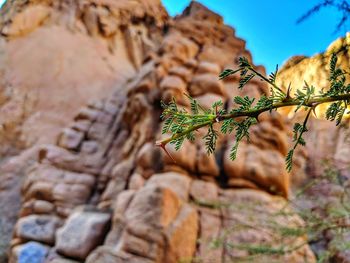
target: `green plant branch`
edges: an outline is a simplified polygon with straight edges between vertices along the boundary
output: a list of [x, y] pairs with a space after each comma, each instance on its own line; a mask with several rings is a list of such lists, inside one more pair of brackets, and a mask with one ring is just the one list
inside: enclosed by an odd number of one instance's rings
[[173, 136], [167, 138], [156, 142], [156, 146], [165, 146], [172, 141], [173, 141], [179, 138], [183, 137], [188, 134], [201, 128], [204, 127], [208, 126], [216, 122], [214, 117], [214, 119], [213, 120], [207, 121], [201, 124], [198, 124], [193, 126], [182, 132], [174, 134]]
[[[239, 118], [240, 117], [252, 117], [257, 119], [261, 113], [270, 111], [274, 109], [293, 106], [297, 106], [301, 105], [303, 107], [313, 108], [321, 104], [326, 103], [335, 102], [345, 100], [350, 100], [350, 93], [341, 95], [329, 97], [323, 97], [315, 96], [315, 98], [311, 98], [305, 103], [297, 99], [290, 99], [286, 101], [274, 103], [271, 107], [266, 107], [259, 109], [254, 109], [240, 112], [236, 112], [229, 114], [217, 115], [219, 116], [212, 115], [210, 120], [197, 125], [191, 127], [182, 132], [175, 134], [172, 136], [156, 142], [156, 146], [165, 146], [172, 141], [184, 136], [192, 132], [215, 123], [222, 122], [223, 120]], [[209, 115], [195, 115], [187, 114], [184, 116], [193, 117], [191, 118], [200, 117], [204, 117]], [[310, 110], [307, 116], [309, 116]]]
[[210, 109], [205, 109], [193, 98], [185, 94], [190, 101], [191, 109], [191, 113], [185, 109], [179, 110], [174, 99], [167, 105], [162, 103], [164, 111], [161, 117], [165, 120], [162, 132], [164, 134], [171, 133], [171, 136], [156, 142], [156, 145], [160, 147], [172, 158], [165, 148], [168, 143], [175, 144], [175, 149], [179, 150], [185, 139], [193, 141], [195, 138], [194, 132], [204, 127], [208, 127], [207, 134], [203, 137], [208, 155], [213, 153], [215, 149], [218, 136], [218, 132], [214, 129], [214, 123], [222, 123], [221, 132], [225, 134], [235, 132], [235, 144], [231, 147], [230, 158], [234, 160], [237, 154], [239, 143], [245, 138], [249, 139], [249, 128], [259, 120], [259, 115], [263, 113], [285, 107], [296, 106], [295, 113], [302, 108], [308, 111], [303, 123], [295, 123], [293, 130], [293, 138], [294, 146], [288, 153], [286, 157], [286, 170], [291, 171], [292, 167], [294, 151], [299, 144], [303, 146], [306, 144], [303, 136], [307, 129], [306, 125], [312, 112], [319, 104], [330, 103], [326, 111], [326, 118], [331, 121], [336, 121], [336, 125], [340, 124], [344, 115], [350, 114], [347, 108], [350, 103], [350, 84], [346, 84], [345, 71], [337, 67], [337, 57], [334, 53], [330, 61], [330, 88], [325, 92], [321, 91], [317, 95], [315, 87], [305, 82], [304, 87], [296, 90], [295, 95], [291, 96], [291, 87], [289, 86], [286, 93], [275, 84], [278, 72], [278, 68], [267, 77], [264, 76], [255, 69], [246, 58], [239, 58], [239, 68], [235, 70], [227, 69], [222, 72], [219, 76], [220, 80], [234, 74], [240, 73], [240, 79], [238, 89], [243, 89], [245, 85], [255, 77], [259, 77], [263, 81], [267, 82], [271, 87], [271, 93], [268, 97], [263, 94], [254, 105], [255, 98], [243, 97], [238, 96], [234, 97], [233, 101], [237, 106], [228, 112], [221, 101], [215, 102]]
[[277, 90], [282, 93], [284, 93], [284, 91], [280, 88], [272, 81], [271, 81], [263, 75], [257, 71], [252, 67], [250, 65], [249, 70], [251, 70], [253, 72], [262, 79], [271, 85]]

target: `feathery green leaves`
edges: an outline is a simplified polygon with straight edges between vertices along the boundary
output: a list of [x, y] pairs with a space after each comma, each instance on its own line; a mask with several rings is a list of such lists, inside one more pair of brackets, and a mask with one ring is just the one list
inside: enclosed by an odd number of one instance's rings
[[278, 66], [277, 64], [275, 72], [272, 72], [269, 76], [269, 80], [271, 83], [275, 83], [276, 81], [277, 76], [278, 72]]
[[213, 153], [215, 151], [218, 135], [217, 131], [213, 128], [213, 125], [210, 125], [208, 131], [208, 133], [202, 138], [205, 140], [205, 144], [206, 150], [208, 154], [208, 155]]
[[233, 161], [236, 158], [239, 144], [245, 138], [249, 141], [249, 130], [251, 126], [256, 124], [260, 114], [266, 111], [271, 111], [278, 108], [288, 106], [296, 106], [296, 111], [303, 108], [308, 110], [303, 123], [296, 123], [293, 128], [293, 136], [292, 141], [294, 144], [293, 148], [289, 151], [286, 157], [286, 170], [291, 172], [295, 150], [298, 145], [304, 146], [306, 143], [303, 137], [304, 133], [308, 131], [307, 124], [311, 114], [320, 103], [331, 102], [326, 111], [326, 118], [331, 121], [335, 121], [338, 126], [346, 114], [350, 114], [347, 109], [350, 102], [350, 84], [346, 84], [346, 76], [347, 72], [337, 67], [337, 58], [334, 54], [330, 60], [330, 88], [325, 92], [321, 91], [317, 94], [314, 86], [305, 82], [302, 88], [296, 90], [294, 96], [290, 95], [291, 86], [286, 93], [276, 85], [276, 79], [278, 75], [278, 67], [276, 67], [276, 71], [265, 77], [255, 69], [246, 58], [239, 58], [238, 63], [238, 69], [234, 70], [228, 69], [224, 70], [219, 76], [220, 79], [239, 73], [240, 79], [238, 85], [238, 89], [243, 89], [254, 77], [258, 77], [270, 86], [271, 93], [268, 95], [262, 95], [255, 104], [255, 98], [237, 96], [233, 98], [233, 108], [229, 110], [226, 109], [224, 103], [221, 101], [214, 102], [209, 109], [205, 109], [199, 104], [197, 100], [185, 94], [189, 98], [190, 112], [185, 109], [179, 109], [174, 99], [169, 104], [161, 103], [164, 110], [161, 117], [164, 122], [162, 130], [163, 134], [170, 133], [172, 136], [157, 143], [164, 148], [166, 144], [170, 142], [175, 145], [176, 150], [180, 149], [185, 139], [191, 141], [195, 141], [195, 131], [201, 128], [207, 127], [207, 133], [203, 138], [207, 153], [212, 154], [215, 150], [219, 133], [214, 127], [215, 123], [222, 122], [220, 132], [224, 134], [234, 134], [235, 141], [230, 153], [230, 157]]
[[250, 74], [245, 76], [240, 79], [238, 89], [243, 89], [243, 87], [256, 75], [253, 73]]
[[249, 130], [252, 125], [256, 124], [256, 119], [249, 117], [243, 121], [239, 122], [235, 122], [235, 131], [236, 129], [235, 138], [235, 142], [230, 152], [230, 158], [231, 160], [235, 160], [237, 156], [238, 146], [239, 148], [239, 144], [245, 137], [248, 141], [249, 139]]
[[240, 70], [240, 69], [235, 70], [227, 69], [225, 70], [224, 71], [220, 73], [219, 78], [221, 80], [228, 77], [229, 76], [234, 74]]

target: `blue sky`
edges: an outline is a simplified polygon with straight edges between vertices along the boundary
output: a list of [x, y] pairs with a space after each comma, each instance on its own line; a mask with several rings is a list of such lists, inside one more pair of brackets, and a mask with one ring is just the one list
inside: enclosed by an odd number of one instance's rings
[[[268, 71], [274, 71], [276, 64], [282, 65], [288, 58], [294, 55], [305, 55], [310, 56], [325, 50], [330, 43], [340, 36], [345, 35], [345, 28], [339, 32], [334, 34], [335, 28], [339, 20], [341, 14], [332, 9], [323, 10], [313, 16], [301, 24], [296, 24], [296, 20], [306, 11], [321, 0], [247, 0], [243, 1], [235, 0], [200, 0], [198, 1], [223, 16], [226, 23], [232, 26], [236, 29], [236, 35], [247, 41], [247, 47], [253, 54], [254, 63], [265, 65]], [[161, 0], [171, 15], [179, 14], [191, 2], [188, 0]]]
[[[339, 32], [333, 33], [340, 16], [334, 9], [327, 9], [320, 12], [301, 24], [295, 24], [297, 18], [321, 0], [247, 0], [243, 1], [237, 0], [200, 0], [198, 1], [223, 16], [226, 23], [232, 26], [236, 29], [236, 35], [246, 40], [248, 49], [252, 52], [255, 64], [263, 64], [269, 72], [275, 69], [276, 64], [280, 65], [293, 55], [305, 55], [310, 56], [325, 50], [330, 43], [340, 36], [345, 35], [345, 28]], [[184, 8], [190, 3], [190, 0], [162, 0], [171, 16], [181, 13]], [[5, 1], [0, 0], [0, 5]]]

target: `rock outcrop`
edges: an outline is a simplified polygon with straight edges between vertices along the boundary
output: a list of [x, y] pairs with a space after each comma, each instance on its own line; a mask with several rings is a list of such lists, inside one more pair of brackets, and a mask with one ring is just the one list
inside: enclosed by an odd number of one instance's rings
[[[238, 79], [233, 77], [219, 82], [218, 75], [222, 69], [236, 67], [239, 55], [253, 60], [243, 41], [235, 36], [234, 28], [224, 25], [222, 18], [194, 1], [178, 18], [169, 18], [159, 1], [118, 1], [106, 0], [59, 1], [10, 1], [4, 6], [0, 23], [3, 37], [2, 57], [4, 61], [2, 92], [4, 98], [0, 111], [3, 122], [3, 133], [0, 137], [5, 143], [2, 149], [4, 156], [19, 155], [6, 159], [0, 168], [8, 178], [8, 185], [0, 188], [0, 212], [10, 208], [2, 201], [11, 199], [14, 206], [4, 217], [8, 223], [4, 236], [8, 240], [14, 224], [14, 229], [9, 251], [10, 262], [113, 262], [158, 263], [195, 262], [221, 263], [246, 259], [256, 260], [258, 248], [271, 248], [276, 253], [265, 253], [259, 262], [315, 262], [315, 257], [307, 244], [305, 235], [282, 237], [279, 229], [294, 229], [302, 226], [303, 222], [292, 210], [286, 201], [295, 178], [302, 180], [305, 172], [305, 153], [301, 151], [296, 156], [295, 168], [290, 176], [284, 169], [284, 158], [290, 144], [290, 122], [278, 113], [264, 115], [251, 132], [251, 141], [242, 143], [236, 162], [230, 161], [228, 156], [233, 140], [232, 136], [220, 136], [216, 154], [207, 156], [202, 140], [185, 143], [179, 152], [168, 148], [176, 163], [153, 144], [161, 137], [160, 100], [168, 101], [173, 97], [184, 107], [189, 107], [185, 92], [196, 98], [205, 107], [209, 107], [214, 101], [221, 100], [230, 108], [232, 95], [258, 96], [269, 91], [259, 80], [252, 81], [244, 91], [236, 90]], [[14, 105], [28, 105], [18, 110]], [[265, 75], [263, 66], [257, 68]], [[5, 229], [1, 220], [0, 230]], [[205, 135], [200, 130], [198, 136]]]
[[117, 83], [122, 83], [137, 72], [149, 51], [156, 48], [161, 31], [167, 22], [168, 15], [159, 1], [82, 1], [23, 1], [7, 1], [1, 11], [0, 26], [1, 38], [1, 86], [0, 90], [1, 122], [0, 140], [1, 144], [1, 154], [10, 154], [16, 150], [36, 144], [53, 142], [61, 128], [68, 125], [78, 110], [92, 99], [101, 99], [112, 93]]

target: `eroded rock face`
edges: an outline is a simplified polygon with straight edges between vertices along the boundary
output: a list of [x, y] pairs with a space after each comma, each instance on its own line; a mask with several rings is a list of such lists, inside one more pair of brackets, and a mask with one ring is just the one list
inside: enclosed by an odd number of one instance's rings
[[56, 241], [57, 252], [67, 257], [81, 259], [85, 259], [90, 252], [96, 247], [101, 244], [103, 239], [107, 232], [109, 227], [110, 215], [106, 213], [84, 212], [73, 212], [67, 220], [66, 224], [62, 228], [57, 231], [57, 243]]
[[[54, 34], [55, 30], [74, 39], [75, 45], [85, 47], [79, 50], [64, 46], [61, 60], [55, 57], [46, 57], [50, 67], [62, 62], [58, 72], [46, 67], [44, 72], [56, 72], [57, 76], [39, 78], [42, 87], [65, 95], [68, 91], [57, 87], [76, 87], [66, 99], [70, 106], [55, 103], [42, 94], [19, 129], [28, 137], [43, 134], [42, 141], [53, 143], [36, 147], [30, 163], [30, 168], [19, 171], [18, 176], [24, 175], [21, 185], [22, 204], [16, 203], [21, 207], [10, 249], [11, 262], [20, 262], [18, 258], [34, 244], [39, 258], [46, 258], [46, 262], [86, 262], [165, 263], [188, 262], [196, 258], [205, 262], [225, 262], [255, 255], [245, 245], [263, 243], [272, 247], [280, 244], [267, 236], [262, 221], [286, 206], [285, 199], [290, 193], [290, 177], [284, 170], [284, 158], [290, 142], [287, 135], [289, 125], [280, 114], [263, 116], [252, 132], [251, 141], [242, 144], [238, 161], [231, 162], [228, 156], [234, 137], [223, 135], [219, 137], [216, 155], [207, 156], [203, 141], [186, 142], [178, 153], [170, 145], [168, 150], [176, 160], [176, 164], [153, 143], [161, 137], [160, 100], [168, 101], [173, 96], [184, 107], [189, 106], [184, 92], [194, 96], [205, 107], [209, 107], [213, 101], [221, 99], [228, 106], [233, 95], [257, 96], [267, 92], [267, 87], [254, 80], [246, 91], [236, 90], [237, 79], [231, 78], [219, 82], [217, 75], [223, 68], [235, 66], [239, 55], [252, 59], [244, 41], [235, 37], [233, 29], [224, 25], [221, 17], [194, 1], [180, 17], [169, 19], [158, 1], [95, 1], [44, 1], [29, 5], [20, 1], [10, 2], [4, 7], [3, 33], [8, 39], [7, 48], [27, 46], [26, 42], [33, 38], [42, 39], [44, 34]], [[48, 104], [52, 114], [59, 112], [70, 124], [63, 121], [59, 126], [64, 126], [56, 137], [39, 129], [25, 134], [26, 122], [37, 113], [44, 112]], [[296, 262], [315, 262], [312, 252], [303, 237], [287, 239], [289, 245], [300, 245], [284, 255], [268, 255], [263, 259]], [[293, 213], [272, 219], [283, 227], [296, 227], [303, 222]], [[85, 57], [86, 61], [74, 61], [91, 49], [99, 52], [103, 52]], [[241, 221], [256, 227], [247, 233], [241, 229]], [[31, 235], [37, 230], [38, 222], [45, 219], [45, 227], [39, 231], [40, 235]], [[74, 79], [68, 84], [59, 72], [65, 72]], [[34, 76], [23, 76], [21, 82], [27, 85]], [[26, 16], [34, 16], [33, 25], [26, 24]], [[22, 86], [15, 89], [21, 94], [27, 94]], [[37, 66], [41, 63], [40, 57], [32, 57]], [[11, 17], [17, 17], [16, 24], [9, 23]], [[83, 45], [78, 38], [86, 39], [89, 44]], [[57, 132], [57, 127], [51, 123], [50, 130]], [[199, 131], [197, 136], [204, 136], [206, 131]], [[72, 106], [73, 97], [80, 101]], [[41, 47], [51, 55], [50, 48]], [[108, 72], [101, 68], [106, 66], [111, 68]], [[95, 98], [94, 102], [86, 103], [91, 97]], [[238, 231], [227, 231], [238, 226]], [[47, 123], [42, 117], [38, 123]], [[66, 61], [66, 55], [74, 66]], [[278, 238], [280, 234], [277, 230], [274, 234]], [[79, 70], [88, 71], [79, 75]], [[59, 95], [54, 93], [52, 99]]]
[[[166, 22], [167, 14], [159, 1], [84, 1], [60, 1], [7, 1], [1, 11], [0, 27], [1, 35], [1, 64], [6, 66], [1, 68], [0, 109], [2, 130], [0, 132], [1, 154], [11, 154], [17, 148], [27, 147], [37, 143], [53, 143], [61, 127], [67, 126], [79, 109], [93, 99], [100, 100], [113, 92], [116, 83], [122, 83], [129, 77], [133, 76], [147, 56], [155, 47], [159, 33]], [[70, 140], [61, 143], [75, 143]]]

